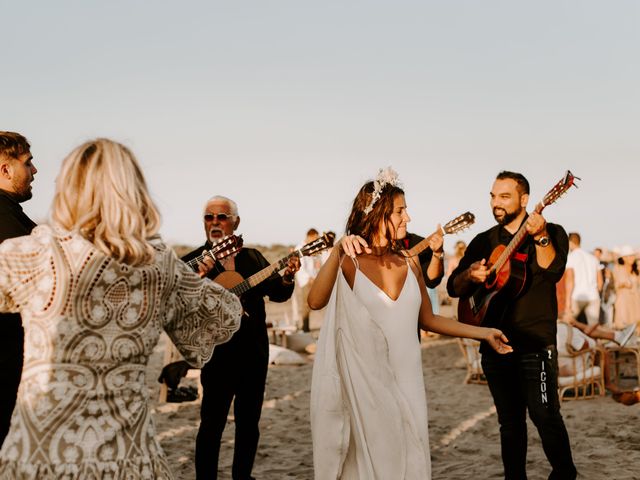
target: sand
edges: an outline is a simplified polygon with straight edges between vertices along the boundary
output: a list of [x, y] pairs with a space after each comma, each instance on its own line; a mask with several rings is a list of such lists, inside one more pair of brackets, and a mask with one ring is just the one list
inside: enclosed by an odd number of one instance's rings
[[[432, 457], [433, 479], [501, 479], [502, 473], [497, 420], [488, 388], [484, 385], [464, 385], [465, 371], [461, 353], [455, 340], [446, 338], [431, 338], [423, 342], [423, 364], [429, 409], [429, 427]], [[270, 366], [261, 423], [261, 439], [253, 473], [258, 480], [313, 479], [312, 449], [309, 420], [309, 406], [312, 359], [303, 366]], [[582, 479], [632, 480], [640, 478], [640, 404], [625, 406], [614, 401], [608, 396], [594, 399], [563, 402], [562, 411], [570, 436], [574, 459]], [[173, 468], [176, 480], [190, 480], [194, 478], [194, 448], [199, 419], [199, 400], [186, 404], [155, 404], [155, 418], [158, 436]], [[546, 480], [550, 470], [534, 426], [529, 422], [528, 480]], [[233, 452], [233, 417], [231, 411], [220, 452], [220, 480], [229, 479]], [[155, 381], [162, 362], [162, 345], [158, 346], [150, 364], [149, 381], [155, 400], [158, 386]]]

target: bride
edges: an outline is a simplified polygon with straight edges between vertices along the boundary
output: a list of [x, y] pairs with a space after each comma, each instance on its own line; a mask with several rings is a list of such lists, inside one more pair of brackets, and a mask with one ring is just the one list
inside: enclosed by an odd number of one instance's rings
[[376, 180], [365, 183], [356, 196], [347, 222], [346, 233], [322, 267], [308, 296], [309, 307], [319, 309], [328, 306], [319, 341], [313, 369], [311, 396], [311, 417], [315, 479], [431, 479], [426, 403], [418, 328], [452, 336], [468, 337], [486, 341], [499, 353], [508, 353], [512, 350], [501, 330], [466, 325], [433, 313], [420, 268], [415, 259], [404, 255], [399, 241], [405, 237], [409, 215], [396, 172], [389, 168], [380, 171]]

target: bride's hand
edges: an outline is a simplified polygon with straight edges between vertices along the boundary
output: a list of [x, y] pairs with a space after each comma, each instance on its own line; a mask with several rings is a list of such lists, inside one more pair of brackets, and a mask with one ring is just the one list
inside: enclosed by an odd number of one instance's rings
[[358, 235], [346, 235], [341, 238], [339, 243], [341, 248], [345, 253], [351, 257], [354, 257], [359, 254], [366, 253], [370, 254], [372, 251], [369, 247], [365, 239], [364, 239]]
[[507, 337], [499, 329], [491, 328], [487, 328], [487, 333], [484, 338], [491, 346], [495, 351], [501, 354], [511, 353], [513, 350], [512, 346], [507, 345], [508, 341]]

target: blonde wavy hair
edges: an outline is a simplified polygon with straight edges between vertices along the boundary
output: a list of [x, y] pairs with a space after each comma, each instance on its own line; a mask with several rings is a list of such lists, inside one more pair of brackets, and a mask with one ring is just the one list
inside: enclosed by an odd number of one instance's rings
[[128, 148], [109, 139], [99, 138], [80, 145], [66, 157], [56, 181], [56, 190], [53, 202], [52, 217], [55, 223], [70, 231], [77, 231], [104, 253], [121, 262], [131, 265], [149, 264], [154, 258], [154, 249], [147, 240], [158, 232], [160, 225], [160, 215], [149, 194], [145, 180], [136, 158]]

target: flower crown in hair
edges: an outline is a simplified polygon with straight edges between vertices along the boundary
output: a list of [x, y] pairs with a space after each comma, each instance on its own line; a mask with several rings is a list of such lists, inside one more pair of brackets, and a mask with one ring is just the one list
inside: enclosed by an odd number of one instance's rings
[[372, 193], [371, 199], [368, 205], [363, 211], [365, 215], [371, 212], [375, 204], [379, 199], [383, 188], [387, 185], [391, 185], [395, 187], [403, 187], [399, 179], [398, 173], [389, 166], [384, 169], [380, 168], [378, 174], [374, 182], [374, 190]]

